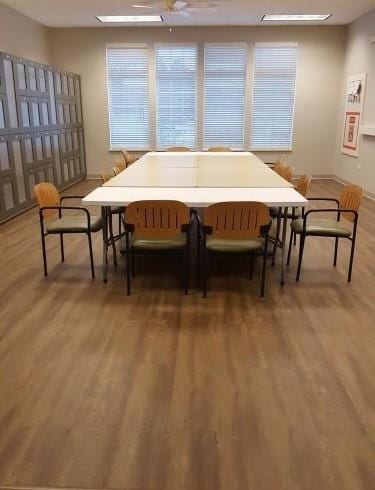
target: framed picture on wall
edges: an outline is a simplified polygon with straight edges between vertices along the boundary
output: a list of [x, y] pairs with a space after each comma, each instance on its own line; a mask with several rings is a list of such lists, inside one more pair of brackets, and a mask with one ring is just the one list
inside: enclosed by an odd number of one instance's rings
[[358, 112], [347, 112], [346, 114], [344, 130], [344, 136], [343, 147], [347, 150], [354, 151], [358, 151], [358, 137], [359, 133], [360, 113]]
[[342, 153], [355, 157], [358, 157], [360, 140], [359, 135], [359, 129], [361, 121], [364, 103], [366, 80], [366, 73], [350, 76], [348, 79], [346, 95], [346, 104], [343, 136], [342, 149]]

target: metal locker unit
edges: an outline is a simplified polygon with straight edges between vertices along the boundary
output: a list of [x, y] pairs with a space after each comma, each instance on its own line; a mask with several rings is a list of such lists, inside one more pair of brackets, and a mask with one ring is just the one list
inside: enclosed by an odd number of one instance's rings
[[60, 71], [52, 67], [0, 52], [0, 222], [5, 220], [34, 204], [33, 188], [35, 184], [45, 181], [54, 183], [60, 189], [65, 188], [85, 178], [86, 170], [81, 100], [80, 77], [74, 74]]

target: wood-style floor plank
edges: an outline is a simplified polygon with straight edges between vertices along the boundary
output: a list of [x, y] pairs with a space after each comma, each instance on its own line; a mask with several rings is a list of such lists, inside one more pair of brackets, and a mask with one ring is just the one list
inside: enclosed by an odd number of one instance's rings
[[[100, 276], [101, 243], [99, 234], [94, 239], [97, 280], [91, 281], [86, 238], [77, 236], [66, 237], [66, 263], [60, 264], [58, 239], [48, 237], [49, 277], [43, 278], [38, 217], [35, 209], [0, 226], [0, 489], [35, 489], [212, 490], [371, 490], [375, 488], [375, 240], [375, 202], [364, 200], [361, 210], [353, 283], [346, 283], [349, 244], [341, 244], [338, 267], [333, 269], [333, 239], [308, 239], [300, 284], [294, 282], [297, 254], [294, 248], [285, 288], [279, 286], [279, 267], [269, 268], [266, 299], [259, 299], [259, 266], [252, 282], [247, 279], [247, 264], [240, 260], [217, 259], [213, 265], [209, 296], [205, 301], [195, 286], [186, 298], [180, 288], [178, 259], [138, 259], [132, 297], [125, 296], [123, 259], [117, 272], [110, 266], [108, 283], [104, 286]], [[323, 180], [313, 182], [311, 196], [331, 196], [340, 193], [340, 184]], [[98, 183], [89, 180], [76, 186], [73, 193], [86, 193]]]

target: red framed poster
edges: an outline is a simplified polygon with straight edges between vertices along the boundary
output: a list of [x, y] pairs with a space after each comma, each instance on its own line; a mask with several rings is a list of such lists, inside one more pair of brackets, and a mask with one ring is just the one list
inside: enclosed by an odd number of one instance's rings
[[360, 112], [346, 112], [345, 122], [344, 135], [343, 147], [350, 150], [357, 151], [358, 149], [358, 142], [360, 119]]

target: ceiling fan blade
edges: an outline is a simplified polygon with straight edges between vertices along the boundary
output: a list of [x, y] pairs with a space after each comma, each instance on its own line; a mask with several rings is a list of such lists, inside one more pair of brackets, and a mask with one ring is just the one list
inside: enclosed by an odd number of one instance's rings
[[134, 8], [145, 9], [149, 9], [153, 10], [157, 7], [154, 7], [150, 5], [145, 5], [135, 4], [131, 6]]

